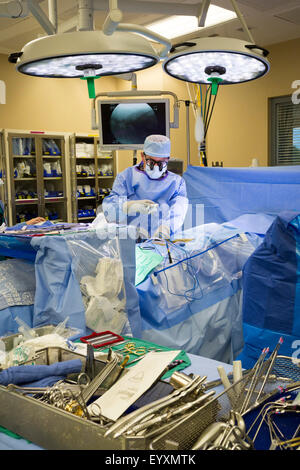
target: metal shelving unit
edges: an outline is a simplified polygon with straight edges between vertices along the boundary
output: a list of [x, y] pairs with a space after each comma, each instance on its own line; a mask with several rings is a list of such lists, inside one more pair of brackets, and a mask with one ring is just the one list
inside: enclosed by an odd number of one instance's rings
[[102, 203], [103, 199], [111, 190], [116, 173], [116, 159], [115, 152], [103, 153], [99, 152], [98, 139], [98, 135], [80, 134], [73, 134], [70, 138], [71, 189], [72, 197], [72, 222], [90, 222], [95, 218], [97, 209]]
[[65, 136], [43, 132], [37, 134], [33, 132], [13, 131], [5, 130], [5, 142], [7, 150], [8, 180], [8, 196], [9, 214], [8, 221], [10, 226], [37, 216], [41, 216], [52, 221], [68, 221], [67, 203], [68, 199], [66, 184], [66, 161]]
[[6, 160], [5, 153], [4, 134], [4, 130], [0, 130], [0, 176], [1, 180], [0, 189], [0, 200], [2, 201], [5, 219], [7, 219], [8, 213], [8, 204], [7, 183], [7, 179]]

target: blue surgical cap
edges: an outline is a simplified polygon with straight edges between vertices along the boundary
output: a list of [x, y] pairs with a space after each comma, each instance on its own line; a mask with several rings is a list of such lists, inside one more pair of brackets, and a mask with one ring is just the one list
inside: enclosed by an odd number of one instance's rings
[[170, 152], [171, 148], [170, 139], [167, 137], [163, 135], [149, 135], [145, 140], [143, 149], [145, 154], [153, 157], [160, 158], [169, 158], [170, 156]]

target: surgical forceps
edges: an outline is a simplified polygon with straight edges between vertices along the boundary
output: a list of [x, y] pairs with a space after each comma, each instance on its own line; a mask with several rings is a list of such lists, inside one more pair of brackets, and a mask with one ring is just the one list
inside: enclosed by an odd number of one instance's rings
[[[258, 422], [252, 441], [255, 442], [264, 422], [268, 429], [271, 442], [271, 448], [273, 449], [279, 446], [284, 448], [284, 445], [288, 445], [288, 441], [281, 431], [276, 423], [273, 419], [273, 416], [279, 416], [285, 413], [300, 413], [299, 405], [291, 402], [291, 395], [285, 395], [276, 400], [265, 403], [247, 431], [248, 436], [249, 435]], [[299, 390], [300, 382], [296, 382], [285, 388], [286, 393]], [[296, 439], [300, 429], [299, 425], [291, 439]]]
[[119, 359], [117, 355], [113, 354], [111, 359], [100, 372], [96, 375], [94, 379], [90, 381], [89, 377], [84, 373], [80, 374], [78, 378], [78, 385], [82, 385], [82, 379], [87, 379], [87, 383], [86, 387], [82, 391], [82, 398], [85, 404], [87, 403], [90, 398], [94, 395], [97, 390], [116, 367], [118, 365]]
[[229, 420], [226, 422], [215, 422], [208, 426], [201, 434], [192, 448], [192, 450], [248, 450], [252, 447], [252, 443], [246, 434], [246, 429], [244, 421], [240, 414], [231, 410]]

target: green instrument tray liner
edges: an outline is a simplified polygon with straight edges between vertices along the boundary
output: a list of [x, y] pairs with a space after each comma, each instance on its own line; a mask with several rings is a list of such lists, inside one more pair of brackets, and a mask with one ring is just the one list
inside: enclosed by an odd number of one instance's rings
[[[179, 371], [184, 369], [191, 365], [191, 362], [186, 352], [181, 350], [174, 360], [175, 361], [180, 360], [182, 362], [165, 373], [161, 379], [165, 380], [171, 376], [175, 371]], [[123, 336], [125, 342], [129, 341], [135, 343], [136, 348], [151, 348], [150, 350], [156, 349], [162, 351], [170, 351], [175, 349], [167, 347], [158, 345], [158, 344], [132, 337], [127, 336]], [[132, 354], [130, 352], [122, 353], [124, 357], [129, 355], [128, 363], [135, 359], [137, 359], [140, 357], [138, 355]], [[112, 345], [111, 348], [112, 350], [116, 351], [124, 349], [124, 343], [120, 344]], [[101, 352], [107, 352], [109, 348], [101, 348]], [[135, 364], [128, 364], [125, 368], [129, 368]], [[81, 342], [78, 340], [74, 342]]]

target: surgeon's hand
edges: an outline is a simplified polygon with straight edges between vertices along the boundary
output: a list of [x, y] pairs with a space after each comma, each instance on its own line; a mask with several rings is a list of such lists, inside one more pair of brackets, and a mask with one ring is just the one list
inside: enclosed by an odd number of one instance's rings
[[127, 213], [129, 215], [134, 215], [138, 213], [143, 214], [150, 214], [157, 211], [158, 205], [158, 204], [150, 200], [131, 200], [133, 201], [128, 201], [123, 204], [123, 212]]
[[165, 225], [161, 225], [156, 231], [154, 234], [154, 238], [170, 239], [170, 230], [169, 226]]

